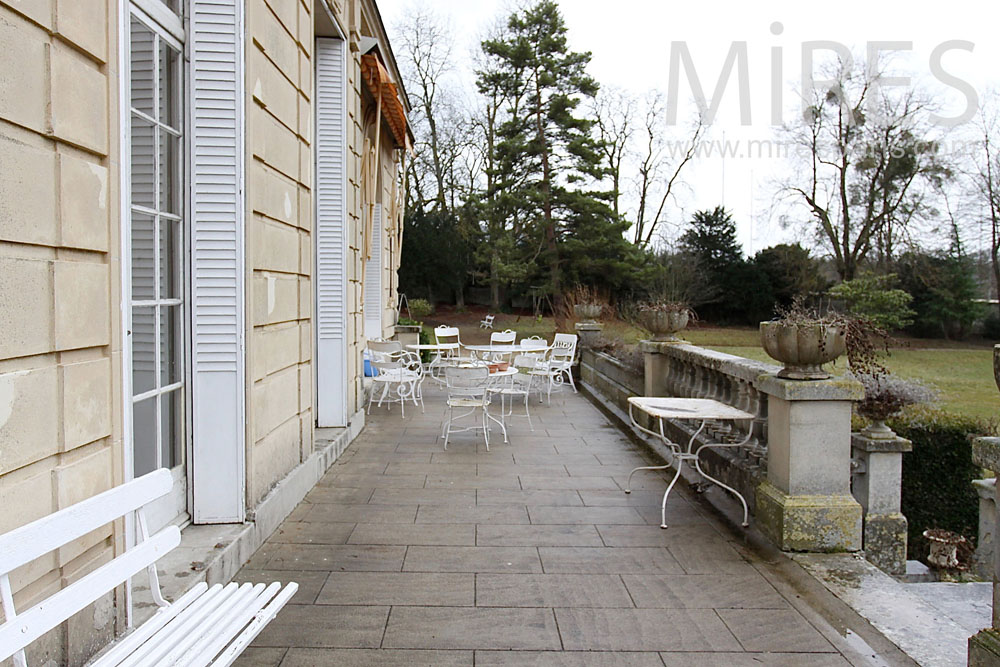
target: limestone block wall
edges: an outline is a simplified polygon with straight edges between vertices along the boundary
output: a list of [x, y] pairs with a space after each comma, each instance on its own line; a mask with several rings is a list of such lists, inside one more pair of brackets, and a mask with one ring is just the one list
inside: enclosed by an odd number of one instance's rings
[[313, 205], [311, 191], [313, 162], [312, 149], [312, 58], [314, 39], [312, 4], [296, 0], [247, 0], [246, 11], [247, 138], [250, 145], [247, 152], [247, 257], [251, 313], [248, 341], [248, 381], [251, 387], [248, 414], [248, 502], [251, 509], [277, 482], [312, 453], [314, 416], [312, 408], [313, 372], [311, 363], [313, 348], [312, 313], [313, 296], [312, 269]]
[[[0, 201], [0, 508], [0, 534], [109, 488], [122, 481], [120, 297], [118, 265], [119, 223], [117, 80], [117, 4], [102, 0], [0, 0]], [[111, 526], [107, 526], [13, 573], [16, 606], [24, 608], [110, 559], [121, 541]], [[115, 632], [114, 596], [109, 594], [73, 619], [64, 633], [56, 630], [29, 650], [29, 662], [80, 663]]]

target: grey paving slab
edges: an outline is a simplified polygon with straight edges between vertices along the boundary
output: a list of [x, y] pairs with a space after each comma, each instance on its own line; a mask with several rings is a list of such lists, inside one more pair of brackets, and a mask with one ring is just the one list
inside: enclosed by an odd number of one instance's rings
[[287, 604], [254, 641], [253, 646], [270, 647], [320, 647], [375, 648], [380, 645], [390, 607], [386, 606], [336, 606]]
[[[568, 464], [565, 467], [570, 476], [582, 476], [586, 477], [595, 476], [607, 476], [605, 477], [627, 476], [635, 466], [627, 465], [576, 464]], [[663, 483], [665, 489], [666, 482]]]
[[619, 575], [543, 574], [534, 575], [520, 574], [493, 574], [484, 573], [476, 575], [476, 605], [482, 607], [616, 607], [631, 608], [635, 606]]
[[529, 465], [482, 463], [477, 465], [477, 475], [480, 477], [534, 475], [557, 476], [568, 476], [567, 467], [559, 464]]
[[834, 652], [832, 645], [795, 610], [765, 610], [719, 609], [718, 614], [747, 651], [794, 652]]
[[472, 606], [475, 602], [475, 574], [436, 573], [360, 572], [331, 572], [318, 595], [315, 604], [336, 605], [409, 605], [432, 606]]
[[739, 575], [709, 574], [705, 575], [623, 575], [622, 578], [637, 608], [705, 608], [788, 609], [789, 605], [760, 574]]
[[305, 500], [310, 503], [337, 503], [360, 504], [368, 503], [371, 496], [374, 491], [374, 487], [363, 487], [363, 488], [343, 486], [315, 486], [306, 496]]
[[396, 607], [390, 613], [382, 645], [387, 648], [474, 649], [557, 650], [562, 648], [558, 629], [551, 609], [435, 607]]
[[449, 444], [450, 450], [433, 453], [431, 463], [467, 463], [471, 464], [488, 463], [514, 463], [513, 454], [508, 450], [504, 451], [502, 442], [497, 441], [489, 451], [477, 452], [470, 452], [462, 448], [462, 443]]
[[851, 664], [838, 654], [794, 653], [711, 653], [674, 652], [670, 653], [662, 653], [661, 657], [666, 667], [718, 667], [722, 665], [729, 667], [846, 667]]
[[475, 504], [477, 499], [476, 490], [472, 489], [375, 489], [370, 501], [371, 504], [434, 505]]
[[428, 475], [425, 488], [466, 489], [521, 489], [519, 477], [515, 474], [502, 475], [498, 474], [484, 476], [472, 475], [450, 476], [442, 476]]
[[413, 523], [417, 512], [417, 503], [413, 503], [405, 505], [385, 505], [363, 504], [352, 505], [344, 504], [314, 504], [304, 518], [303, 522], [367, 523]]
[[611, 523], [634, 524], [646, 524], [645, 520], [634, 508], [626, 507], [562, 507], [534, 506], [529, 509], [531, 524], [604, 524]]
[[243, 568], [236, 575], [233, 580], [241, 583], [245, 582], [270, 584], [275, 582], [286, 583], [294, 581], [298, 584], [298, 589], [290, 601], [293, 604], [313, 604], [329, 575], [329, 572], [321, 571], [260, 570]]
[[316, 545], [296, 544], [294, 545], [279, 545], [266, 564], [266, 568], [274, 570], [369, 571], [400, 571], [407, 548], [396, 546], [336, 545]]
[[470, 651], [396, 650], [376, 649], [293, 649], [289, 650], [281, 667], [471, 667], [474, 663], [474, 653]]
[[387, 461], [375, 462], [349, 461], [334, 466], [333, 470], [335, 474], [342, 472], [349, 472], [353, 474], [370, 474], [374, 475], [383, 474], [387, 466]]
[[278, 543], [331, 544], [345, 544], [355, 527], [354, 523], [342, 523], [286, 522], [269, 538], [269, 542]]
[[287, 648], [268, 648], [248, 647], [237, 659], [233, 664], [237, 667], [278, 667], [285, 656], [288, 650]]
[[594, 489], [619, 490], [618, 486], [612, 478], [608, 477], [538, 476], [534, 475], [520, 475], [522, 489], [571, 489], [575, 490]]
[[456, 506], [458, 507], [426, 505], [419, 508], [416, 518], [417, 524], [430, 523], [469, 523], [478, 524], [482, 523], [505, 524], [525, 524], [530, 523], [526, 507], [497, 505], [491, 506]]
[[415, 464], [394, 462], [388, 464], [385, 470], [385, 475], [409, 475], [416, 474], [438, 476], [475, 476], [477, 471], [477, 463], [459, 463], [443, 461], [444, 462], [431, 462]]
[[[668, 500], [666, 520], [669, 527], [682, 525], [703, 524], [707, 521], [706, 517], [689, 504], [681, 502], [674, 502], [672, 497]], [[661, 508], [659, 504], [655, 506], [637, 506], [633, 509], [649, 524], [659, 526], [661, 522]]]
[[478, 667], [662, 667], [662, 661], [656, 652], [623, 652], [545, 651], [475, 651], [475, 662]]
[[476, 527], [476, 544], [480, 546], [578, 546], [601, 547], [603, 543], [595, 527], [588, 525], [507, 525], [481, 524]]
[[472, 546], [476, 544], [476, 526], [472, 524], [442, 524], [436, 525], [418, 524], [410, 525], [388, 524], [357, 524], [347, 540], [347, 544], [398, 545], [415, 545]]
[[582, 506], [583, 502], [578, 492], [572, 489], [481, 489], [477, 491], [476, 500], [478, 505], [513, 505], [576, 506]]
[[582, 464], [599, 464], [599, 460], [592, 454], [587, 453], [561, 454], [550, 454], [520, 453], [514, 455], [515, 462], [520, 465], [559, 465]]
[[740, 644], [713, 610], [679, 610], [564, 608], [555, 610], [565, 650], [622, 651], [741, 651]]
[[412, 546], [407, 549], [403, 570], [417, 572], [507, 572], [524, 573], [541, 572], [542, 568], [536, 548], [531, 547], [489, 546], [455, 547]]
[[698, 540], [677, 540], [671, 543], [669, 547], [671, 552], [688, 574], [749, 574], [754, 572], [752, 567], [733, 546], [721, 538], [705, 538]]
[[597, 548], [588, 547], [538, 547], [539, 554], [545, 573], [600, 573], [617, 574], [640, 573], [666, 573], [683, 574], [684, 571], [667, 549], [650, 547]]
[[424, 474], [380, 475], [345, 473], [337, 473], [330, 483], [347, 486], [382, 488], [423, 488], [427, 476]]
[[[667, 529], [662, 529], [657, 525], [597, 525], [596, 527], [605, 545], [609, 547], [649, 547], [662, 546], [666, 547], [678, 542], [703, 539], [714, 540], [719, 538], [719, 532], [707, 524], [674, 525]], [[668, 523], [672, 517], [668, 512]]]
[[[654, 507], [658, 510], [661, 506], [663, 493], [651, 490], [634, 490], [628, 494], [616, 486], [612, 489], [581, 489], [580, 494], [585, 505], [612, 507], [617, 506], [640, 507]], [[672, 504], [682, 506], [686, 504], [683, 500], [677, 500]]]

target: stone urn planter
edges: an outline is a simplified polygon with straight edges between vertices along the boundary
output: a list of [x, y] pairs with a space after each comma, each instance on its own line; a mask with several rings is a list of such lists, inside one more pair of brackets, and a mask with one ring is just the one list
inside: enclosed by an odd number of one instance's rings
[[955, 569], [960, 565], [957, 556], [958, 546], [965, 542], [965, 538], [957, 533], [941, 529], [928, 529], [923, 532], [923, 536], [928, 540], [930, 547], [927, 563], [943, 569]]
[[586, 323], [594, 323], [601, 314], [603, 310], [603, 306], [601, 304], [591, 303], [582, 303], [580, 304], [575, 304], [573, 308], [576, 318]]
[[785, 366], [776, 374], [781, 378], [800, 380], [819, 380], [831, 378], [831, 374], [822, 368], [823, 364], [831, 362], [843, 354], [846, 349], [846, 331], [842, 326], [817, 323], [787, 323], [779, 321], [761, 322], [760, 329], [762, 346], [767, 354]]
[[675, 334], [686, 327], [691, 313], [687, 308], [679, 310], [643, 310], [638, 313], [638, 319], [642, 326], [653, 334], [652, 340], [659, 342], [680, 340]]

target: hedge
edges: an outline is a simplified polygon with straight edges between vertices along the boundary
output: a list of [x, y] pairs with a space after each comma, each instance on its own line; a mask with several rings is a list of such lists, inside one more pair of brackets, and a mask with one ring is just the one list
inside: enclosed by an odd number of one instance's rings
[[979, 420], [931, 410], [921, 410], [887, 421], [888, 425], [899, 435], [913, 441], [913, 451], [903, 455], [901, 501], [901, 509], [908, 522], [908, 559], [924, 559], [928, 551], [926, 540], [921, 534], [928, 528], [943, 528], [963, 535], [974, 545], [978, 530], [978, 495], [971, 482], [982, 475], [982, 471], [972, 460], [971, 438], [980, 435], [991, 434], [996, 428]]

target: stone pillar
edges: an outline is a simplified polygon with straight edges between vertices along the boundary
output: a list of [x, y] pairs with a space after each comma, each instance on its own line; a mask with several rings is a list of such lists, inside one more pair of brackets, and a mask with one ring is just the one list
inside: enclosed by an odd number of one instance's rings
[[997, 529], [997, 511], [996, 478], [985, 479], [973, 480], [972, 484], [976, 490], [979, 497], [979, 517], [977, 547], [975, 557], [976, 573], [985, 578], [992, 578], [993, 570], [994, 546], [994, 534]]
[[599, 340], [603, 326], [602, 324], [592, 321], [590, 322], [580, 322], [575, 325], [575, 329], [579, 338], [580, 346], [587, 348], [593, 348]]
[[[994, 666], [1000, 664], [1000, 554], [1000, 550], [994, 549], [992, 568], [993, 590], [993, 604], [992, 627], [981, 631], [969, 638], [968, 651], [968, 666], [973, 667]], [[1000, 471], [1000, 438], [976, 438], [973, 444], [973, 459], [979, 465], [996, 473]], [[998, 500], [996, 494], [993, 499]]]
[[889, 574], [904, 574], [906, 570], [907, 521], [900, 511], [902, 453], [912, 451], [912, 443], [887, 430], [884, 434], [854, 433], [851, 439], [852, 455], [858, 465], [853, 482], [853, 494], [863, 508], [863, 546], [867, 560]]
[[644, 396], [672, 396], [668, 386], [668, 381], [671, 359], [665, 352], [672, 346], [684, 342], [680, 340], [663, 342], [659, 341], [643, 340], [640, 344], [640, 349], [644, 354], [645, 365], [644, 380]]
[[782, 550], [817, 552], [858, 551], [862, 545], [862, 508], [850, 493], [851, 411], [853, 401], [863, 398], [863, 388], [857, 381], [840, 379], [804, 381], [783, 379], [772, 375], [762, 375], [754, 382], [758, 389], [768, 395], [768, 461], [767, 480], [756, 489], [756, 520], [763, 532]]

